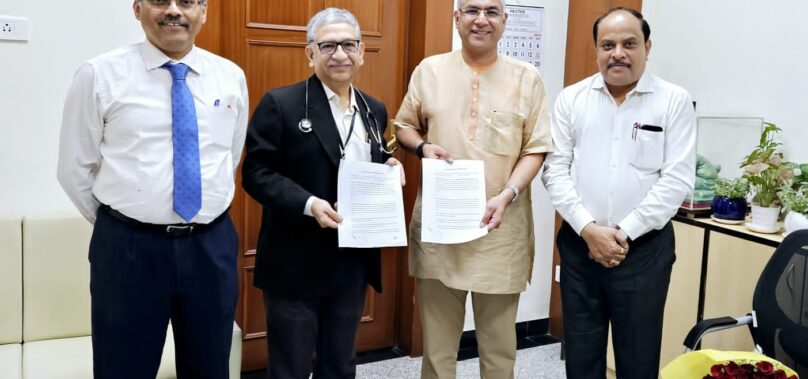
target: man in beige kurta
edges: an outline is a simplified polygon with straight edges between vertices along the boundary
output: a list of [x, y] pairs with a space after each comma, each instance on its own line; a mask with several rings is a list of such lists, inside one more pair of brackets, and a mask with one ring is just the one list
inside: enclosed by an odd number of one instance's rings
[[471, 242], [448, 245], [421, 242], [421, 195], [419, 190], [410, 227], [410, 274], [417, 278], [419, 302], [424, 335], [424, 356], [421, 378], [454, 378], [456, 357], [464, 320], [466, 295], [471, 292], [483, 378], [512, 378], [516, 347], [514, 328], [518, 299], [530, 278], [533, 264], [534, 245], [530, 183], [552, 146], [544, 85], [535, 67], [497, 53], [496, 47], [507, 17], [500, 0], [461, 0], [455, 18], [463, 44], [462, 50], [427, 58], [414, 70], [407, 94], [396, 117], [397, 139], [402, 146], [424, 158], [483, 160], [485, 167], [487, 205], [482, 224], [487, 224], [490, 234]]

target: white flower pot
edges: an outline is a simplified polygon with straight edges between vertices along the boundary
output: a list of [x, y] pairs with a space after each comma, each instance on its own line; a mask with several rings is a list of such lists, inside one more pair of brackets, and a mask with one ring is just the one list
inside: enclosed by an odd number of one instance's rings
[[804, 215], [798, 212], [790, 211], [786, 216], [784, 221], [784, 225], [786, 234], [790, 233], [793, 231], [803, 229], [808, 229], [808, 218]]
[[777, 228], [777, 224], [781, 207], [763, 207], [752, 204], [752, 218], [751, 223], [757, 228], [764, 230], [774, 230]]

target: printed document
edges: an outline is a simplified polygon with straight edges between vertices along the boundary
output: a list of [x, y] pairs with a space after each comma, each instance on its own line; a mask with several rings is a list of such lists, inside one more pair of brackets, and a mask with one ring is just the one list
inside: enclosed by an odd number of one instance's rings
[[484, 171], [484, 162], [480, 160], [455, 160], [451, 164], [439, 159], [422, 159], [422, 242], [453, 244], [467, 242], [481, 237], [487, 234], [487, 226], [480, 226], [485, 210], [486, 199]]
[[338, 227], [339, 247], [350, 248], [362, 248], [406, 246], [407, 242], [401, 183], [401, 166], [390, 166], [383, 164], [346, 160], [341, 160], [338, 177], [338, 213], [344, 218]]

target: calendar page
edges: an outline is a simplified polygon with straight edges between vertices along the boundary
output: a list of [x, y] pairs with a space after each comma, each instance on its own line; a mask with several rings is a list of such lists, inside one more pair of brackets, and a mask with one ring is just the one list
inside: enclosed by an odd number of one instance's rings
[[506, 24], [505, 31], [499, 42], [498, 51], [503, 54], [529, 63], [543, 73], [542, 61], [543, 53], [543, 40], [544, 8], [527, 6], [507, 5], [508, 18]]

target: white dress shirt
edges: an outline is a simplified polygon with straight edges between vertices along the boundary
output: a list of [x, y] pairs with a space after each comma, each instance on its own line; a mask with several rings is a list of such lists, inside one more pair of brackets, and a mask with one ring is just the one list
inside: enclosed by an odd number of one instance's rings
[[[345, 148], [344, 155], [344, 159], [351, 160], [369, 162], [371, 161], [371, 145], [361, 115], [356, 99], [354, 87], [350, 85], [350, 101], [347, 109], [341, 108], [339, 95], [332, 90], [324, 83], [321, 83], [328, 99], [331, 111], [341, 139], [344, 143], [346, 141], [350, 127], [352, 116], [356, 113], [352, 135]], [[312, 202], [317, 197], [311, 196], [307, 201], [304, 210], [304, 215], [313, 216], [311, 209]]]
[[[552, 202], [563, 218], [580, 234], [584, 227], [591, 222], [606, 226], [619, 226], [630, 238], [635, 239], [654, 229], [660, 229], [673, 217], [684, 198], [692, 190], [695, 179], [695, 163], [696, 121], [694, 108], [689, 94], [683, 89], [647, 73], [642, 76], [635, 88], [628, 93], [623, 103], [618, 106], [606, 87], [602, 76], [598, 73], [563, 90], [556, 101], [551, 124], [554, 147], [553, 153], [548, 156], [542, 178], [550, 194]], [[651, 131], [656, 127], [661, 127], [662, 131]]]
[[179, 61], [173, 61], [149, 42], [145, 41], [112, 51], [88, 61], [76, 73], [65, 103], [60, 141], [58, 178], [66, 193], [85, 218], [94, 223], [99, 204], [105, 204], [129, 217], [146, 223], [161, 224], [185, 223], [173, 210], [172, 75], [160, 66], [167, 62], [184, 63], [190, 67], [186, 82], [194, 98], [198, 122], [202, 204], [201, 209], [191, 222], [208, 223], [223, 213], [229, 206], [235, 191], [234, 174], [240, 158], [246, 134], [248, 107], [247, 85], [243, 71], [232, 62], [196, 47]]

